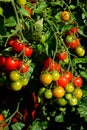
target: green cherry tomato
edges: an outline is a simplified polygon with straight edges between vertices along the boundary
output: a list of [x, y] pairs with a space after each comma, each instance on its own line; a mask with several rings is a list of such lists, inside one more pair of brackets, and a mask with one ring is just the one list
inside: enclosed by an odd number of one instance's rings
[[67, 100], [66, 99], [62, 97], [63, 98], [58, 98], [58, 104], [61, 106], [65, 106], [67, 104]]
[[77, 56], [81, 57], [85, 55], [85, 50], [82, 46], [78, 46], [75, 51], [77, 55]]
[[45, 87], [41, 87], [38, 92], [38, 95], [41, 96], [43, 95], [45, 91]]
[[65, 88], [66, 92], [73, 92], [74, 90], [74, 85], [72, 83], [68, 83]]
[[20, 80], [16, 80], [18, 81], [11, 82], [10, 87], [10, 89], [14, 91], [18, 91], [22, 89], [22, 82]]
[[51, 80], [56, 81], [59, 79], [60, 75], [60, 74], [57, 70], [53, 70], [52, 74], [52, 78], [54, 79]]
[[72, 99], [72, 93], [66, 93], [65, 95], [65, 99], [69, 100]]
[[72, 106], [76, 106], [78, 103], [78, 99], [76, 97], [72, 97], [69, 101], [69, 105]]
[[25, 0], [16, 0], [16, 3], [20, 6], [21, 6], [25, 5], [27, 1]]
[[25, 78], [25, 77], [21, 79], [22, 84], [22, 88], [23, 87], [27, 86], [29, 82], [29, 78]]
[[19, 80], [20, 76], [19, 72], [17, 71], [11, 71], [10, 74], [10, 79], [11, 81], [15, 81]]
[[47, 99], [51, 99], [53, 95], [52, 92], [52, 90], [51, 89], [47, 89], [44, 93], [44, 97]]

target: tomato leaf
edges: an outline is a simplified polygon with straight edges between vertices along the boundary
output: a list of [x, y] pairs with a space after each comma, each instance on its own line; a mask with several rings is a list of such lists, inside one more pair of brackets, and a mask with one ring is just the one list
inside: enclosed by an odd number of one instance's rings
[[55, 121], [58, 122], [64, 122], [64, 119], [63, 114], [58, 114], [60, 115], [55, 116]]
[[14, 16], [12, 16], [7, 19], [5, 19], [5, 26], [12, 27], [16, 26], [17, 23], [16, 22]]
[[41, 126], [39, 121], [38, 120], [34, 120], [36, 121], [33, 121], [32, 125], [31, 125], [29, 130], [43, 130]]
[[22, 128], [26, 125], [20, 122], [17, 122], [11, 125], [12, 130], [22, 130]]

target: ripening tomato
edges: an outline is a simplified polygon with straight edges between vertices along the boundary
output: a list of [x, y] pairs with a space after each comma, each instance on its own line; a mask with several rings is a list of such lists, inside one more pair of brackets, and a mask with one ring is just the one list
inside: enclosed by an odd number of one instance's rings
[[80, 77], [74, 77], [73, 83], [75, 87], [79, 87], [80, 88], [82, 86], [83, 82], [82, 78]]
[[[3, 122], [4, 121], [4, 117], [1, 113], [0, 115], [0, 122]], [[2, 123], [0, 124], [2, 128], [7, 125], [5, 124], [7, 123]]]
[[82, 97], [83, 93], [82, 89], [78, 88], [76, 88], [73, 93], [74, 96], [78, 99]]
[[65, 95], [65, 91], [63, 87], [59, 86], [57, 88], [56, 86], [53, 90], [53, 94], [55, 98], [60, 98], [64, 96]]
[[57, 70], [59, 71], [57, 72], [60, 72], [60, 68], [61, 68], [59, 64], [52, 60], [53, 59], [49, 57], [49, 58], [46, 59], [43, 64], [43, 70], [48, 69], [48, 71]]
[[58, 104], [61, 106], [65, 106], [67, 104], [67, 100], [65, 98], [61, 97], [62, 98], [58, 98]]
[[12, 56], [10, 56], [6, 58], [5, 65], [6, 69], [12, 71], [16, 69], [17, 69], [19, 62], [16, 58], [15, 60]]
[[22, 89], [22, 82], [19, 80], [15, 81], [10, 83], [10, 89], [14, 91], [18, 91]]
[[25, 5], [27, 1], [25, 0], [16, 0], [16, 3], [20, 6], [24, 6]]
[[67, 52], [63, 52], [61, 53], [57, 53], [57, 56], [59, 60], [63, 60], [66, 59], [67, 55]]
[[75, 27], [71, 29], [66, 33], [67, 35], [74, 34], [78, 33], [78, 27]]
[[72, 80], [73, 76], [72, 72], [68, 71], [63, 75], [68, 79], [68, 83], [69, 82]]
[[57, 70], [53, 70], [52, 73], [52, 79], [53, 81], [57, 81], [59, 79], [60, 75], [60, 74]]
[[60, 76], [58, 80], [57, 81], [58, 85], [65, 88], [68, 83], [68, 79], [64, 76]]
[[4, 66], [5, 64], [6, 58], [2, 55], [0, 55], [0, 66]]
[[78, 46], [75, 51], [77, 55], [77, 56], [81, 57], [85, 55], [85, 51], [84, 47], [80, 46]]
[[70, 100], [72, 97], [72, 93], [65, 93], [65, 99]]
[[63, 11], [61, 15], [62, 20], [66, 22], [68, 22], [69, 21], [71, 16], [69, 11]]
[[28, 19], [31, 15], [32, 17], [32, 10], [30, 8], [25, 5], [21, 7], [23, 8], [28, 12], [28, 16], [27, 17]]
[[27, 57], [32, 55], [33, 51], [33, 49], [27, 45], [25, 45], [24, 51], [24, 55], [28, 56]]
[[40, 76], [40, 80], [43, 85], [49, 85], [52, 81], [52, 75], [49, 73], [42, 73]]
[[15, 42], [14, 40], [14, 43], [12, 45], [13, 50], [17, 52], [19, 52], [23, 51], [24, 47], [25, 47], [24, 43], [18, 43], [20, 42], [16, 40]]
[[15, 70], [13, 71], [11, 71], [9, 76], [11, 81], [15, 81], [19, 80], [20, 76], [19, 72]]
[[72, 83], [68, 83], [65, 88], [65, 91], [70, 93], [71, 92], [75, 91], [74, 90], [74, 85]]
[[[67, 42], [65, 43], [68, 48], [72, 49], [76, 49], [80, 44], [80, 40], [77, 38], [73, 38], [75, 39], [71, 42]], [[67, 37], [68, 37], [68, 36], [67, 35]]]

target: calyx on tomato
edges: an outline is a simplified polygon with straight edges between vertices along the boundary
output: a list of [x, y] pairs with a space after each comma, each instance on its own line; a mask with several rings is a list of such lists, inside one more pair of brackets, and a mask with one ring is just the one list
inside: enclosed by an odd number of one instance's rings
[[63, 60], [66, 59], [67, 55], [67, 52], [63, 52], [61, 53], [57, 53], [57, 56], [59, 60]]
[[78, 33], [78, 27], [75, 27], [71, 29], [66, 33], [67, 35], [74, 34]]

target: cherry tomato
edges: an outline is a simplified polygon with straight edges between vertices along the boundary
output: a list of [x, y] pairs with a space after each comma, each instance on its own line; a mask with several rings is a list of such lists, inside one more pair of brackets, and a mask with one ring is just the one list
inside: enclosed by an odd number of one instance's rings
[[64, 96], [65, 92], [63, 87], [59, 86], [57, 88], [56, 86], [53, 90], [53, 94], [55, 98], [60, 98]]
[[45, 91], [45, 87], [41, 87], [38, 92], [38, 96], [42, 96], [43, 95]]
[[46, 91], [45, 89], [44, 96], [46, 99], [51, 99], [53, 95], [52, 90], [51, 89], [47, 89]]
[[60, 76], [58, 80], [57, 81], [59, 86], [64, 87], [65, 88], [68, 83], [68, 79], [64, 76]]
[[83, 81], [81, 77], [74, 77], [74, 78], [73, 82], [75, 87], [79, 87], [80, 89], [81, 85], [82, 87]]
[[20, 6], [21, 6], [25, 5], [27, 1], [25, 0], [16, 0], [16, 3]]
[[63, 60], [66, 59], [67, 55], [67, 52], [63, 52], [61, 53], [57, 53], [57, 56], [59, 60]]
[[62, 20], [66, 22], [68, 22], [69, 21], [71, 16], [69, 11], [63, 11], [61, 15]]
[[68, 35], [67, 37], [66, 35], [65, 42], [68, 43], [72, 43], [75, 38], [75, 36], [73, 35]]
[[29, 15], [27, 17], [28, 19], [31, 15], [32, 17], [32, 10], [30, 8], [25, 5], [21, 7], [23, 8], [27, 11]]
[[8, 45], [11, 46], [12, 46], [15, 41], [17, 41], [18, 37], [19, 36], [12, 36], [8, 41]]
[[60, 74], [57, 70], [53, 70], [52, 73], [52, 79], [53, 81], [57, 81], [59, 79], [60, 75]]
[[[0, 115], [0, 122], [3, 122], [5, 120], [3, 115], [1, 113]], [[0, 124], [2, 128], [7, 125], [5, 124], [7, 123], [2, 123]]]
[[70, 92], [69, 93], [74, 91], [74, 85], [72, 83], [68, 83], [65, 88], [66, 92]]
[[17, 68], [20, 72], [21, 73], [26, 73], [29, 69], [28, 65], [27, 64], [22, 62], [23, 61], [19, 61], [19, 64]]
[[20, 76], [19, 72], [15, 70], [13, 71], [11, 71], [9, 76], [11, 81], [15, 81], [19, 80]]
[[0, 15], [3, 15], [3, 9], [4, 8], [0, 7]]
[[69, 71], [64, 74], [64, 76], [68, 79], [68, 83], [69, 82], [72, 80], [73, 76], [72, 72]]
[[65, 106], [67, 104], [67, 100], [66, 99], [62, 97], [63, 98], [58, 98], [58, 104], [61, 106]]
[[58, 70], [59, 73], [60, 71], [60, 65], [58, 64], [54, 61], [52, 61], [52, 57], [51, 59], [50, 57], [46, 59], [43, 64], [44, 67], [43, 68], [44, 70], [47, 69], [50, 71], [54, 70]]
[[0, 55], [0, 66], [4, 66], [5, 64], [6, 58], [2, 55]]
[[70, 100], [72, 97], [72, 93], [65, 93], [65, 99]]
[[23, 51], [24, 47], [25, 47], [24, 43], [19, 43], [17, 40], [15, 41], [14, 42], [12, 45], [13, 50], [17, 52], [19, 52]]
[[76, 106], [78, 103], [78, 99], [76, 97], [72, 97], [69, 101], [69, 105], [72, 106]]
[[85, 55], [85, 50], [82, 46], [78, 46], [75, 51], [77, 55], [77, 56], [81, 57]]
[[32, 55], [33, 51], [33, 49], [27, 45], [25, 45], [24, 51], [24, 55], [28, 56], [27, 57]]
[[71, 42], [67, 42], [65, 43], [68, 48], [72, 49], [76, 49], [80, 44], [80, 40], [77, 38], [76, 38]]
[[22, 87], [23, 87], [27, 86], [29, 82], [29, 78], [23, 77], [20, 79], [22, 83]]
[[43, 85], [49, 85], [52, 81], [52, 75], [49, 73], [42, 73], [40, 76], [40, 80]]
[[18, 91], [22, 89], [22, 82], [19, 80], [15, 81], [10, 83], [10, 89], [14, 91]]
[[75, 27], [71, 29], [65, 34], [69, 35], [72, 34], [76, 34], [78, 31], [78, 27]]
[[10, 56], [6, 58], [5, 65], [6, 69], [12, 71], [16, 69], [17, 69], [19, 62], [20, 61], [16, 60], [11, 56]]
[[80, 98], [82, 97], [83, 93], [82, 89], [78, 88], [76, 88], [73, 93], [74, 96], [79, 99]]

